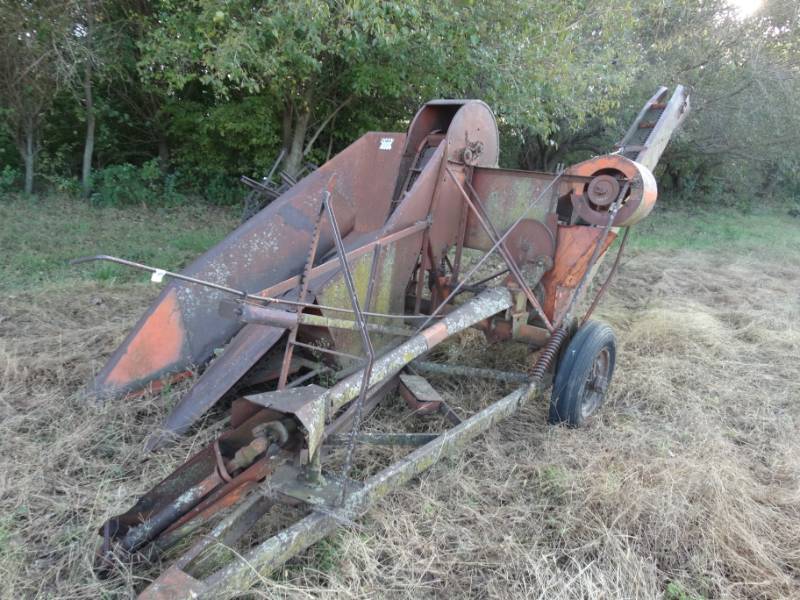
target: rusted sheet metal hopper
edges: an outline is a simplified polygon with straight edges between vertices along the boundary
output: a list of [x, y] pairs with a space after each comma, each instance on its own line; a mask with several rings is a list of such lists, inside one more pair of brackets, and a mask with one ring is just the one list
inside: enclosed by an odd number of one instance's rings
[[[272, 203], [187, 267], [183, 274], [254, 293], [286, 280], [302, 271], [319, 209], [319, 199], [331, 175], [337, 173], [332, 202], [344, 234], [371, 232], [382, 226], [388, 214], [405, 135], [401, 134], [368, 133]], [[242, 328], [241, 324], [219, 316], [216, 308], [225, 293], [172, 279], [100, 372], [94, 383], [94, 391], [102, 397], [117, 396], [139, 389], [154, 379], [177, 374], [206, 363], [217, 348], [221, 348]], [[319, 245], [320, 254], [328, 253], [333, 246], [330, 228], [323, 225]]]
[[[549, 421], [578, 427], [601, 406], [613, 374], [616, 357], [614, 334], [607, 325], [589, 320], [617, 265], [631, 226], [651, 213], [658, 193], [652, 170], [689, 107], [686, 91], [679, 85], [670, 98], [662, 88], [649, 100], [615, 151], [553, 173], [525, 172], [498, 168], [498, 131], [492, 111], [481, 101], [438, 100], [421, 107], [406, 133], [369, 133], [298, 183], [180, 274], [111, 257], [92, 257], [143, 269], [171, 281], [96, 379], [93, 390], [103, 397], [123, 395], [197, 367], [203, 372], [149, 443], [152, 449], [183, 432], [220, 399], [230, 400], [230, 428], [120, 515], [104, 523], [97, 568], [105, 573], [121, 560], [171, 555], [172, 566], [141, 592], [141, 598], [213, 598], [230, 589], [242, 589], [342, 524], [357, 518], [377, 499], [423, 472], [443, 456], [463, 449], [471, 440], [551, 386]], [[489, 343], [519, 343], [530, 351], [530, 366], [523, 374], [419, 361], [427, 352], [468, 328], [481, 330]], [[519, 388], [473, 415], [459, 415], [421, 374], [425, 371], [519, 383]], [[441, 416], [442, 431], [362, 433], [361, 424], [379, 403], [397, 400], [398, 395], [416, 415]], [[273, 537], [239, 549], [209, 575], [202, 566], [209, 554], [235, 544], [277, 503], [294, 505], [301, 513], [296, 522]], [[414, 447], [406, 457], [363, 480], [350, 478], [354, 449], [359, 444]], [[620, 232], [623, 236], [610, 272], [585, 311], [580, 309], [598, 266]], [[181, 542], [200, 529], [207, 532], [191, 545]], [[345, 446], [344, 455], [329, 450]]]

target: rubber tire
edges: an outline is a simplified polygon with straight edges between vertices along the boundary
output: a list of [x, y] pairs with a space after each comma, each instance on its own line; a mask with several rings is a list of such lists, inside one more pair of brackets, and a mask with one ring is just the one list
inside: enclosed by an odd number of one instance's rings
[[[566, 422], [569, 426], [576, 427], [583, 425], [585, 419], [581, 405], [584, 387], [596, 356], [606, 347], [609, 351], [609, 361], [608, 382], [609, 386], [614, 372], [616, 353], [616, 339], [613, 331], [609, 325], [596, 321], [589, 321], [579, 329], [570, 341], [558, 364], [553, 386], [548, 421], [552, 424]], [[605, 398], [604, 394], [595, 410], [588, 417], [600, 408]]]

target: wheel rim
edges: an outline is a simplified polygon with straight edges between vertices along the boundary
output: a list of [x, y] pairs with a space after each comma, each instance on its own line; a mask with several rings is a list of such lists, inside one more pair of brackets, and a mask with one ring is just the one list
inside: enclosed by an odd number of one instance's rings
[[581, 401], [581, 414], [584, 419], [590, 416], [601, 404], [609, 384], [609, 374], [611, 362], [610, 352], [608, 348], [603, 348], [595, 357], [583, 387]]

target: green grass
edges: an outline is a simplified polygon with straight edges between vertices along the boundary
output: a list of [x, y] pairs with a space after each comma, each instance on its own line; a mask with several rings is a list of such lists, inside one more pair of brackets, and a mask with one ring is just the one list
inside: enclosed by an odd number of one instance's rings
[[[0, 265], [0, 290], [30, 289], [52, 281], [87, 279], [108, 283], [144, 280], [143, 273], [108, 263], [98, 263], [76, 267], [68, 266], [69, 259], [94, 254], [109, 254], [176, 271], [220, 240], [237, 225], [237, 208], [216, 208], [201, 204], [167, 208], [120, 208], [98, 207], [79, 200], [51, 196], [33, 200], [16, 197], [0, 199], [0, 247], [2, 254]], [[665, 251], [687, 249], [702, 251], [723, 251], [777, 257], [795, 254], [800, 243], [800, 219], [789, 216], [784, 208], [764, 208], [746, 215], [729, 209], [693, 211], [667, 209], [659, 205], [653, 215], [636, 226], [629, 242], [631, 249]]]
[[95, 206], [79, 200], [57, 197], [34, 199], [0, 198], [0, 247], [2, 254], [0, 265], [0, 290], [30, 289], [52, 281], [87, 278], [109, 283], [144, 279], [143, 273], [108, 263], [98, 263], [73, 267], [68, 265], [69, 259], [96, 254], [109, 254], [172, 270], [176, 270], [220, 240], [237, 225], [238, 210], [216, 208], [205, 205], [191, 205], [173, 208], [131, 208], [121, 209]]
[[664, 600], [704, 600], [704, 598], [686, 591], [684, 587], [680, 583], [674, 582], [669, 582], [664, 591]]
[[635, 226], [629, 242], [632, 248], [643, 250], [675, 250], [688, 249], [700, 251], [727, 251], [739, 254], [757, 253], [775, 256], [796, 254], [800, 243], [800, 219], [790, 216], [784, 207], [765, 207], [746, 214], [731, 208], [705, 209], [695, 211], [670, 209], [659, 205], [651, 216]]

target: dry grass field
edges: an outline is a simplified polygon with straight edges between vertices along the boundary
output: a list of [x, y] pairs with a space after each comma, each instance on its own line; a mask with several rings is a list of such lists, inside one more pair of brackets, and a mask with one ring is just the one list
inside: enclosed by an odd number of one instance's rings
[[[598, 315], [614, 326], [619, 342], [618, 366], [606, 405], [585, 429], [547, 426], [545, 398], [476, 441], [467, 453], [441, 464], [370, 511], [357, 528], [344, 529], [298, 557], [251, 593], [253, 597], [412, 598], [662, 598], [673, 600], [724, 598], [800, 598], [800, 221], [777, 209], [749, 215], [658, 211], [633, 234], [631, 248]], [[141, 453], [142, 442], [182, 389], [170, 389], [163, 396], [93, 407], [82, 400], [81, 390], [158, 290], [142, 276], [107, 267], [68, 269], [64, 259], [100, 250], [175, 268], [223, 235], [234, 223], [233, 213], [189, 207], [170, 211], [91, 209], [74, 202], [51, 200], [36, 204], [11, 199], [0, 203], [0, 598], [127, 598], [155, 572], [120, 573], [106, 581], [94, 578], [91, 566], [98, 524], [121, 511], [208, 439], [213, 430], [203, 426], [176, 448], [147, 457]], [[479, 335], [469, 333], [437, 352], [461, 363], [525, 369], [525, 354], [512, 349], [486, 349]], [[448, 399], [461, 411], [476, 410], [504, 394], [504, 387], [433, 379]], [[403, 414], [391, 405], [369, 427], [382, 427], [387, 413]], [[388, 451], [371, 460], [389, 459]]]

